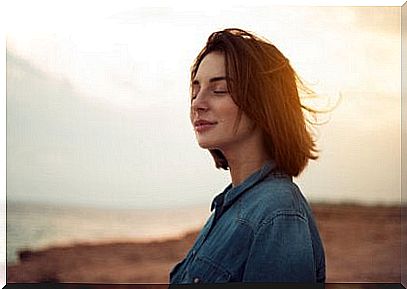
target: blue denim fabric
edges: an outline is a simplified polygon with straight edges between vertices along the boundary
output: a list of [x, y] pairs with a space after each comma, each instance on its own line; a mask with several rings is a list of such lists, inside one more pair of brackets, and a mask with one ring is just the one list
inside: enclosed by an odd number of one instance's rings
[[324, 250], [312, 212], [306, 200], [290, 176], [277, 172], [274, 168], [274, 162], [270, 161], [235, 188], [230, 184], [222, 193], [215, 197], [210, 210], [214, 210], [198, 236], [193, 246], [184, 259], [173, 268], [170, 274], [170, 284], [184, 283], [260, 282], [325, 282], [325, 263]]

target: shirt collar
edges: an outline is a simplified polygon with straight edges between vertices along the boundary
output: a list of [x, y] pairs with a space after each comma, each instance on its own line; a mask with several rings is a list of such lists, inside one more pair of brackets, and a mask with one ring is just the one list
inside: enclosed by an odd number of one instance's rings
[[243, 193], [250, 188], [267, 177], [273, 170], [276, 166], [274, 161], [270, 160], [263, 165], [262, 168], [255, 172], [247, 178], [241, 183], [234, 188], [231, 183], [225, 188], [223, 192], [216, 196], [213, 201], [211, 207], [211, 211], [217, 207], [227, 207], [237, 198]]

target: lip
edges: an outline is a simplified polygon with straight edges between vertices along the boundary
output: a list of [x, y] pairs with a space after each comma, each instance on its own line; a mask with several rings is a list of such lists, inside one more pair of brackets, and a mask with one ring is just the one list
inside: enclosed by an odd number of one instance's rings
[[195, 131], [199, 132], [203, 132], [212, 128], [218, 123], [216, 122], [212, 122], [207, 120], [199, 119], [193, 122], [195, 130]]

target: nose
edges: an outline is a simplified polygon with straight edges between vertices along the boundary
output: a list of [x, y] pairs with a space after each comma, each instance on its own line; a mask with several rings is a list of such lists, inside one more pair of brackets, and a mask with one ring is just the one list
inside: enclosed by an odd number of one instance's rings
[[207, 101], [207, 99], [204, 94], [203, 91], [201, 92], [202, 91], [198, 92], [196, 96], [192, 99], [191, 104], [191, 111], [194, 112], [203, 112], [208, 110], [209, 109], [209, 105]]

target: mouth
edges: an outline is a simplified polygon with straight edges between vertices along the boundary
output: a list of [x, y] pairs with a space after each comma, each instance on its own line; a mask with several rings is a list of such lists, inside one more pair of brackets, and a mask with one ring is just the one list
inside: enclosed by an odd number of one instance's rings
[[211, 122], [204, 120], [199, 120], [194, 122], [194, 128], [196, 132], [200, 133], [208, 130], [216, 126], [217, 122]]

